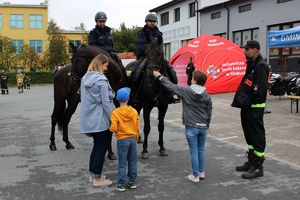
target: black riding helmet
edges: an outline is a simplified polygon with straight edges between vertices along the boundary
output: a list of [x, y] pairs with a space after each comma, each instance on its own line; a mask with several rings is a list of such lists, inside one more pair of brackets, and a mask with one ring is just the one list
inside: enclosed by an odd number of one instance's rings
[[99, 12], [97, 12], [95, 16], [95, 21], [100, 20], [107, 20], [107, 17], [105, 13], [101, 11]]
[[154, 14], [151, 13], [147, 14], [147, 15], [145, 19], [145, 21], [156, 21], [157, 23], [157, 16]]

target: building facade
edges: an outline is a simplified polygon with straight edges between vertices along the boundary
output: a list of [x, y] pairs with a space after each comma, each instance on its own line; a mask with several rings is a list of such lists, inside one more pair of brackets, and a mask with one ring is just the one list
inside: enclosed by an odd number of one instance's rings
[[[44, 52], [47, 48], [48, 44], [48, 36], [47, 32], [48, 24], [48, 5], [47, 1], [38, 5], [13, 4], [8, 3], [0, 4], [0, 35], [5, 36], [11, 39], [12, 44], [16, 47], [16, 53], [22, 52], [24, 44], [27, 44], [39, 54]], [[84, 40], [84, 35], [88, 35], [86, 31], [77, 28], [74, 30], [63, 30], [62, 32], [66, 37], [69, 40], [67, 41], [77, 45], [81, 44]]]
[[[271, 30], [281, 30], [300, 26], [300, 16], [297, 14], [300, 7], [300, 0], [201, 0], [197, 1], [187, 0], [174, 0], [150, 10], [150, 12], [156, 12], [159, 21], [158, 26], [164, 34], [164, 42], [167, 58], [173, 55], [186, 41], [194, 38], [199, 35], [208, 34], [217, 35], [228, 39], [241, 46], [251, 39], [258, 40], [261, 44], [261, 51], [264, 58], [269, 57], [269, 62], [274, 71], [299, 71], [300, 55], [300, 47], [288, 48], [275, 48], [269, 49], [267, 45], [267, 33]], [[190, 3], [195, 3], [196, 12], [195, 17], [189, 17], [190, 12], [189, 7]], [[177, 7], [180, 11], [180, 21], [176, 21]], [[169, 23], [164, 23], [165, 20]]]
[[155, 12], [158, 18], [158, 26], [163, 34], [164, 44], [164, 49], [165, 57], [168, 59], [180, 48], [190, 40], [197, 36], [197, 14], [196, 10], [197, 10], [198, 1], [190, 0], [174, 0], [167, 3], [157, 7], [150, 10], [150, 12]]
[[300, 1], [296, 0], [231, 0], [211, 6], [206, 6], [199, 10], [201, 19], [200, 28], [200, 34], [211, 34], [225, 37], [239, 45], [242, 46], [249, 40], [253, 39], [259, 41], [261, 45], [261, 51], [264, 58], [269, 57], [269, 62], [274, 71], [300, 71], [299, 63], [300, 63], [300, 47], [290, 48], [276, 48], [268, 49], [267, 42], [268, 31], [273, 30], [280, 30], [292, 28], [300, 25], [300, 17], [298, 14], [300, 6]]
[[10, 38], [13, 44], [16, 48], [16, 53], [21, 52], [23, 49], [24, 44], [28, 44], [32, 48], [38, 53], [42, 53], [45, 48], [48, 36], [47, 37], [48, 15], [48, 4], [42, 3], [39, 5], [21, 5], [15, 4], [5, 3], [0, 5], [0, 35], [5, 36]]

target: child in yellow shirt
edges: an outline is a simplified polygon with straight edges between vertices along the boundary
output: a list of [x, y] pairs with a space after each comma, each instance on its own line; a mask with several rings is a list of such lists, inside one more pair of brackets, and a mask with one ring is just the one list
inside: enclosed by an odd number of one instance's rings
[[[125, 87], [118, 90], [116, 96], [117, 100], [120, 102], [120, 107], [114, 110], [111, 115], [111, 122], [110, 131], [116, 133], [117, 142], [118, 164], [118, 183], [116, 187], [118, 191], [126, 191], [126, 182], [128, 187], [132, 189], [136, 189], [137, 169], [137, 154], [136, 145], [139, 135], [139, 118], [138, 114], [136, 110], [130, 106], [128, 106], [128, 102], [130, 94], [130, 89]], [[126, 172], [126, 164], [128, 160], [128, 175], [129, 181], [127, 182]]]

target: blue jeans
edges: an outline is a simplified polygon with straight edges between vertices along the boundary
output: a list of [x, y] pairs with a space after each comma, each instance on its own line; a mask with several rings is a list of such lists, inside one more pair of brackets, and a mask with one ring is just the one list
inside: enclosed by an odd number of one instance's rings
[[206, 155], [205, 146], [205, 142], [208, 131], [208, 128], [204, 127], [205, 128], [196, 128], [189, 126], [185, 125], [185, 131], [187, 140], [189, 147], [193, 173], [194, 176], [199, 176], [199, 172], [204, 172], [205, 170], [205, 159]]
[[91, 133], [90, 136], [92, 136], [94, 140], [94, 143], [92, 151], [90, 157], [89, 170], [92, 175], [97, 177], [101, 175], [105, 158], [105, 154], [107, 150], [111, 140], [112, 134], [109, 130], [106, 130], [106, 131], [94, 133]]
[[128, 160], [128, 172], [127, 176], [129, 177], [129, 181], [135, 183], [137, 178], [137, 157], [136, 138], [134, 137], [129, 137], [131, 138], [126, 138], [118, 140], [117, 139], [117, 143], [118, 163], [119, 163], [118, 168], [118, 184], [125, 184], [127, 180], [126, 173], [126, 165]]

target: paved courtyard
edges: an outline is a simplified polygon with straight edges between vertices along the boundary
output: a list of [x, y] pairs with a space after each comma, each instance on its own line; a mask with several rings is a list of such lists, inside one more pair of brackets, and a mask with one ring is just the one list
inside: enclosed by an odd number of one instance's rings
[[[287, 200], [300, 199], [300, 113], [290, 114], [290, 101], [271, 96], [268, 100], [268, 109], [272, 114], [265, 114], [265, 126], [267, 134], [267, 143], [265, 169], [265, 177], [253, 180], [242, 180], [241, 174], [234, 170], [235, 166], [244, 162], [245, 144], [240, 124], [239, 110], [231, 107], [232, 93], [212, 95], [213, 105], [213, 117], [207, 144], [207, 179], [197, 184], [190, 183], [185, 179], [191, 170], [187, 143], [183, 133], [184, 129], [181, 123], [181, 104], [170, 105], [165, 122], [165, 145], [168, 150], [169, 156], [165, 157], [158, 156], [157, 110], [155, 108], [151, 114], [152, 126], [149, 140], [150, 160], [144, 160], [138, 159], [138, 189], [121, 193], [115, 190], [117, 170], [117, 161], [106, 161], [103, 174], [114, 181], [114, 185], [106, 187], [93, 187], [88, 181], [88, 162], [92, 144], [92, 140], [79, 133], [79, 112], [78, 108], [71, 121], [69, 129], [69, 137], [76, 149], [72, 150], [66, 150], [60, 133], [56, 133], [57, 151], [52, 152], [48, 149], [51, 123], [50, 118], [53, 106], [53, 85], [43, 85], [41, 86], [34, 86], [23, 94], [18, 94], [16, 88], [10, 88], [10, 95], [0, 97], [0, 200], [12, 200], [16, 199], [29, 200], [43, 199], [47, 200], [76, 199], [170, 199], [189, 199], [254, 200], [258, 199]], [[114, 138], [113, 143], [114, 152], [117, 145]], [[143, 146], [139, 145], [139, 154]]]

